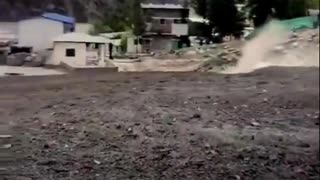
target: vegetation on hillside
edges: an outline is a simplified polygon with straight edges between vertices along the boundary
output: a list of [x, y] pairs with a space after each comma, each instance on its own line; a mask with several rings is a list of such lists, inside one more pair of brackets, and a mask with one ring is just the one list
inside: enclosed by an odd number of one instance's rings
[[[143, 33], [145, 20], [139, 5], [142, 0], [40, 0], [0, 0], [0, 21], [16, 21], [21, 19], [39, 15], [44, 12], [55, 12], [72, 16], [75, 16], [78, 22], [89, 22], [93, 24], [94, 28], [91, 33], [96, 34], [103, 32], [122, 31], [133, 30], [134, 34], [138, 35]], [[253, 21], [254, 25], [258, 27], [266, 23], [270, 18], [287, 19], [303, 16], [305, 16], [308, 8], [319, 9], [319, 0], [189, 0], [196, 11], [199, 15], [209, 20], [209, 25], [205, 29], [203, 33], [207, 36], [211, 34], [213, 29], [223, 35], [233, 35], [238, 36], [242, 32], [244, 25], [244, 21], [247, 13], [249, 18]], [[238, 10], [236, 4], [241, 3], [246, 5], [245, 12]]]
[[40, 15], [44, 12], [54, 12], [67, 15], [74, 16], [78, 22], [88, 22], [88, 17], [86, 11], [84, 7], [79, 1], [81, 0], [0, 0], [0, 21], [17, 21], [22, 19], [29, 18]]
[[[209, 20], [210, 28], [215, 29], [224, 36], [225, 35], [235, 35], [240, 34], [243, 28], [244, 19], [248, 18], [252, 20], [253, 24], [257, 27], [264, 25], [269, 19], [274, 18], [282, 20], [286, 19], [290, 19], [298, 17], [306, 16], [308, 8], [319, 9], [319, 0], [192, 0], [192, 4], [197, 14], [208, 20]], [[235, 6], [239, 3], [245, 5], [244, 11], [240, 11]]]
[[315, 6], [316, 4], [311, 2], [314, 0], [267, 0], [269, 1], [261, 0], [248, 0], [247, 6], [249, 10], [250, 14], [255, 26], [260, 26], [266, 23], [266, 20], [267, 22], [269, 18], [275, 18], [283, 20], [284, 19], [288, 19], [305, 16], [307, 15], [307, 9]]
[[193, 0], [192, 2], [192, 6], [194, 7], [196, 12], [201, 16], [209, 20], [209, 25], [211, 29], [215, 29], [215, 32], [219, 32], [222, 36], [229, 35], [239, 36], [241, 33], [244, 27], [245, 18], [244, 14], [237, 9], [236, 5], [237, 1], [233, 0]]

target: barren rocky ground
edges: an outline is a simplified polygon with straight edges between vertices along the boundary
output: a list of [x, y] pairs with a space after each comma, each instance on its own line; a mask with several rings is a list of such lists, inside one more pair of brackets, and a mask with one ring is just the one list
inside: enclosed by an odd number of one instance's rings
[[88, 74], [45, 77], [8, 77], [0, 79], [0, 121], [2, 125], [0, 141], [2, 147], [0, 155], [1, 160], [0, 179], [19, 180], [166, 180], [236, 180], [319, 179], [319, 68], [281, 68], [271, 67], [248, 74], [225, 75], [202, 73], [148, 73]]

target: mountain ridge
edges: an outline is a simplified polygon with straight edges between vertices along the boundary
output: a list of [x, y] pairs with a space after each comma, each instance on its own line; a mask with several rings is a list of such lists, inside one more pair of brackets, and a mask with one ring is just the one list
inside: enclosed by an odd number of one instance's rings
[[13, 22], [33, 17], [38, 16], [45, 12], [52, 12], [61, 14], [65, 15], [69, 15], [73, 14], [77, 21], [78, 22], [87, 22], [88, 18], [85, 9], [78, 1], [74, 0], [40, 0], [42, 1], [36, 0], [0, 0], [0, 21], [5, 22]]

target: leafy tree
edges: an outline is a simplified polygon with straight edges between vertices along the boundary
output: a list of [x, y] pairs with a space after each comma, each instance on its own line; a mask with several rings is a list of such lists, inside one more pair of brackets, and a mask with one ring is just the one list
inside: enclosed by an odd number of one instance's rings
[[284, 19], [288, 19], [305, 16], [308, 8], [312, 5], [310, 4], [316, 4], [314, 3], [309, 3], [313, 1], [314, 0], [260, 0], [248, 0], [247, 5], [247, 6], [249, 10], [250, 17], [253, 21], [255, 26], [260, 26], [264, 24], [271, 18]]
[[293, 18], [305, 16], [307, 15], [308, 3], [306, 2], [311, 0], [286, 0], [290, 2], [288, 2], [288, 13], [286, 18], [288, 19]]
[[141, 5], [141, 0], [132, 0], [132, 11], [131, 16], [132, 30], [134, 35], [139, 36], [143, 34], [145, 30], [145, 21], [142, 10]]
[[220, 33], [222, 36], [229, 35], [234, 35], [238, 37], [241, 33], [244, 27], [244, 22], [245, 18], [243, 13], [242, 15], [238, 10], [236, 6], [236, 1], [234, 0], [193, 0], [192, 3], [193, 7], [194, 7], [196, 12], [203, 17], [209, 20], [209, 24], [211, 28], [214, 28], [216, 32]]
[[247, 6], [249, 10], [249, 18], [252, 19], [255, 26], [260, 26], [262, 25], [272, 16], [273, 12], [273, 0], [249, 0], [247, 4]]
[[320, 1], [318, 0], [308, 0], [308, 4], [307, 2], [309, 8], [315, 9], [319, 9], [320, 3]]
[[212, 26], [216, 28], [217, 32], [221, 33], [223, 36], [228, 35], [232, 35], [237, 34], [243, 30], [243, 20], [238, 11], [234, 0], [210, 0], [209, 3], [209, 7], [210, 11], [208, 13], [208, 18]]
[[207, 17], [208, 9], [207, 7], [209, 0], [192, 0], [191, 4], [193, 8], [194, 8], [196, 13], [206, 19]]
[[88, 18], [89, 16], [89, 22], [90, 22], [94, 25], [94, 29], [90, 33], [96, 34], [117, 31], [125, 31], [129, 29], [130, 29], [130, 21], [128, 17], [130, 16], [128, 9], [130, 9], [129, 4], [132, 1], [128, 0], [76, 0], [78, 1], [84, 6], [86, 7]]

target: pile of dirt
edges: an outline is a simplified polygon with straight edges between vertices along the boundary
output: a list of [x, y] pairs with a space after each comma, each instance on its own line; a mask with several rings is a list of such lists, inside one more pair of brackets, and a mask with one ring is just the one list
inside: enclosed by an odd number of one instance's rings
[[34, 53], [30, 53], [20, 52], [21, 53], [17, 53], [11, 54], [7, 57], [6, 64], [10, 66], [22, 66], [35, 67], [39, 67], [43, 65], [44, 65], [45, 61], [45, 57], [42, 56], [42, 55]]
[[210, 51], [205, 53], [204, 57], [208, 57], [203, 64], [196, 69], [196, 71], [203, 72], [213, 71], [218, 72], [223, 70], [228, 67], [236, 65], [241, 57], [242, 54], [240, 49], [238, 48], [231, 47], [227, 45], [224, 45], [223, 47], [215, 52]]
[[241, 46], [235, 47], [230, 46], [219, 47], [215, 52], [210, 50], [207, 60], [195, 71], [206, 72], [214, 72], [237, 73], [250, 72], [256, 69], [271, 66], [319, 66], [319, 29], [312, 29], [296, 32], [289, 33], [282, 28], [275, 26], [269, 26], [271, 27], [262, 32], [254, 39], [250, 41], [241, 43]]
[[50, 179], [68, 180], [83, 179], [103, 180], [107, 179], [122, 180], [147, 180], [151, 179], [166, 180], [198, 180], [217, 179], [221, 180], [258, 179], [264, 180], [275, 179], [319, 179], [319, 68], [282, 68], [270, 67], [247, 74], [229, 75], [190, 72], [186, 73], [147, 73], [83, 74], [53, 77], [9, 77], [0, 79], [0, 116], [0, 124], [11, 129], [0, 136], [1, 150], [7, 152], [5, 167], [0, 165], [1, 178], [13, 180]]

